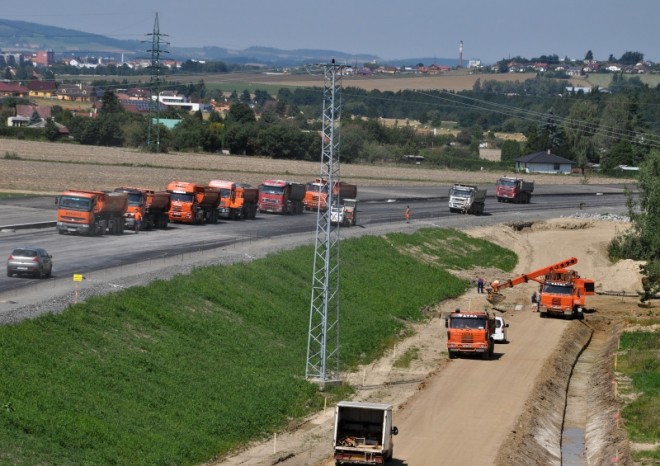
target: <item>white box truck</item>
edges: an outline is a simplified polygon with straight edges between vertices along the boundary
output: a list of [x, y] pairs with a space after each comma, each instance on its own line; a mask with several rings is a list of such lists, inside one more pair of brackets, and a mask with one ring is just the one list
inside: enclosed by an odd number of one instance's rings
[[335, 465], [348, 464], [365, 464], [369, 465], [382, 464], [391, 459], [393, 455], [393, 447], [392, 436], [398, 434], [398, 429], [392, 426], [392, 405], [377, 403], [341, 401], [335, 406], [335, 418], [333, 442]]

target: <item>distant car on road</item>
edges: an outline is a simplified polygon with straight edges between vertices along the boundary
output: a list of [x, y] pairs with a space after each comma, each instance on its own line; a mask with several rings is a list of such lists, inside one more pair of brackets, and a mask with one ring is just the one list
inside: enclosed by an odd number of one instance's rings
[[7, 260], [7, 276], [10, 277], [15, 274], [18, 275], [31, 275], [36, 278], [50, 277], [52, 273], [52, 257], [44, 248], [29, 246], [15, 248], [9, 256]]
[[495, 331], [492, 335], [492, 339], [496, 342], [508, 343], [509, 341], [507, 335], [507, 328], [510, 326], [505, 321], [503, 317], [499, 316], [495, 316]]

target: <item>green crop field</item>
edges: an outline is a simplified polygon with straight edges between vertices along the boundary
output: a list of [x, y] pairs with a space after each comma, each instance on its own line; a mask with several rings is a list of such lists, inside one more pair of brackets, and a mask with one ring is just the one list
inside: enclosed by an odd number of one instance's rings
[[[622, 416], [630, 438], [634, 442], [657, 444], [660, 440], [660, 360], [658, 356], [660, 349], [660, 341], [657, 332], [626, 332], [621, 335], [620, 346], [622, 354], [619, 358], [618, 370], [632, 381], [628, 389], [621, 389], [623, 393], [629, 401], [622, 412]], [[660, 449], [656, 448], [649, 451], [643, 451], [635, 453], [634, 459], [642, 464], [651, 464], [643, 461], [652, 461], [655, 465], [660, 459]]]
[[[589, 84], [593, 85], [597, 85], [601, 88], [607, 88], [611, 86], [612, 81], [613, 77], [613, 73], [595, 73], [589, 75], [588, 80]], [[633, 77], [638, 78], [642, 81], [641, 82], [651, 87], [657, 87], [660, 83], [660, 75], [640, 74], [642, 75], [624, 75], [625, 79], [629, 79]]]
[[[340, 387], [324, 392], [304, 379], [307, 340], [313, 247], [307, 246], [247, 263], [196, 269], [192, 274], [92, 299], [56, 315], [48, 315], [0, 328], [0, 464], [106, 465], [198, 464], [283, 428], [302, 416], [322, 409], [325, 395], [332, 401], [346, 396], [351, 387]], [[341, 366], [344, 371], [378, 357], [398, 339], [408, 322], [424, 320], [421, 308], [462, 293], [471, 285], [454, 277], [444, 269], [465, 269], [477, 265], [511, 270], [517, 259], [512, 252], [452, 230], [426, 229], [411, 235], [399, 234], [346, 240], [341, 243]]]

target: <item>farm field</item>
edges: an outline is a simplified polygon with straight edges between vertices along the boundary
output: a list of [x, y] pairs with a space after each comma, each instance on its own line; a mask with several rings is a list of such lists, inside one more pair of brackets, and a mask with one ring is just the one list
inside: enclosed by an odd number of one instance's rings
[[[193, 182], [205, 183], [212, 179], [228, 179], [256, 186], [265, 179], [276, 178], [300, 182], [306, 182], [317, 177], [320, 172], [320, 162], [279, 160], [269, 158], [188, 153], [150, 154], [119, 148], [0, 139], [0, 157], [4, 158], [0, 168], [0, 177], [3, 181], [2, 191], [18, 193], [56, 194], [65, 189], [111, 190], [119, 185], [140, 186], [161, 191], [172, 180], [184, 179]], [[412, 165], [381, 165], [341, 164], [341, 179], [361, 185], [445, 185], [457, 182], [484, 184], [494, 183], [503, 174], [499, 171], [481, 171], [475, 172], [443, 169]], [[551, 175], [533, 175], [537, 184], [578, 184], [584, 181], [580, 175], [561, 176]], [[621, 179], [590, 175], [589, 182], [598, 184], [621, 183]]]
[[[443, 74], [423, 76], [402, 74], [369, 76], [347, 76], [342, 79], [343, 88], [354, 87], [369, 91], [374, 90], [397, 92], [403, 90], [444, 90], [452, 92], [471, 90], [478, 79], [482, 82], [489, 80], [502, 82], [511, 81], [523, 81], [536, 77], [535, 73], [496, 74], [474, 73], [470, 74], [467, 70], [459, 70]], [[268, 73], [257, 73], [253, 72], [205, 74], [201, 76], [207, 88], [212, 89], [218, 89], [228, 92], [235, 91], [240, 92], [246, 89], [252, 92], [257, 89], [265, 90], [275, 95], [280, 88], [313, 87], [323, 87], [323, 76], [320, 70], [310, 70], [310, 74]], [[175, 75], [167, 78], [174, 82], [187, 83], [200, 80], [200, 76], [179, 76]], [[590, 84], [583, 78], [570, 78], [569, 82], [576, 86], [586, 86]], [[149, 80], [148, 76], [135, 76], [131, 80], [144, 82]], [[70, 79], [87, 79], [84, 77], [66, 77]]]

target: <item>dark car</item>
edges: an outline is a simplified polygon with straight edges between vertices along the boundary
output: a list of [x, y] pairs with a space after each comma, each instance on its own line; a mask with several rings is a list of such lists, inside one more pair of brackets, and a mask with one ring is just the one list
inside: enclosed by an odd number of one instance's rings
[[15, 248], [9, 256], [7, 260], [7, 276], [26, 274], [34, 276], [35, 278], [50, 277], [52, 273], [52, 257], [45, 249], [37, 247], [27, 246], [23, 247]]

